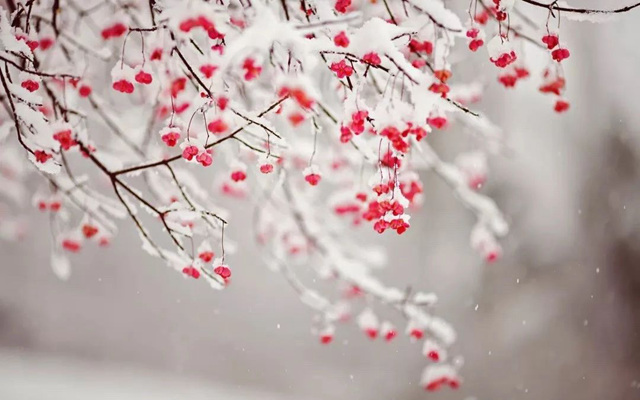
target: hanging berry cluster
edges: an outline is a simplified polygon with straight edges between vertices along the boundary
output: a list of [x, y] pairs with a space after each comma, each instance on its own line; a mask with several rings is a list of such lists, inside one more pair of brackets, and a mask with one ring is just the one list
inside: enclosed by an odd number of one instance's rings
[[[560, 114], [570, 109], [563, 66], [572, 59], [568, 44], [560, 29], [561, 18], [574, 15], [587, 20], [631, 10], [634, 6], [608, 11], [581, 9], [529, 0], [473, 0], [462, 20], [440, 0], [365, 1], [361, 0], [206, 1], [188, 0], [104, 2], [92, 7], [65, 0], [7, 1], [8, 10], [0, 9], [0, 80], [3, 91], [0, 119], [0, 175], [27, 192], [27, 172], [37, 170], [42, 179], [33, 196], [33, 207], [49, 216], [53, 238], [51, 264], [59, 278], [69, 279], [71, 258], [94, 243], [104, 248], [114, 241], [124, 218], [138, 232], [143, 250], [175, 270], [188, 283], [204, 281], [217, 290], [231, 286], [232, 269], [227, 262], [239, 245], [224, 236], [234, 210], [252, 208], [254, 237], [264, 248], [260, 255], [287, 280], [303, 302], [315, 311], [314, 330], [322, 344], [329, 344], [337, 333], [336, 325], [356, 314], [355, 323], [368, 339], [394, 340], [402, 323], [410, 341], [419, 343], [427, 365], [421, 383], [429, 391], [460, 386], [459, 367], [447, 354], [456, 337], [450, 325], [432, 314], [435, 296], [391, 287], [376, 277], [373, 270], [384, 261], [380, 250], [353, 243], [352, 238], [361, 225], [380, 234], [409, 232], [411, 215], [418, 211], [426, 194], [422, 172], [432, 172], [450, 187], [464, 207], [476, 215], [476, 224], [470, 228], [470, 247], [489, 263], [498, 260], [503, 252], [499, 242], [509, 229], [496, 204], [482, 193], [488, 177], [487, 157], [501, 140], [501, 130], [475, 109], [485, 84], [465, 74], [464, 62], [496, 72], [498, 84], [514, 89], [519, 81], [540, 76], [539, 91], [553, 98], [553, 109]], [[432, 148], [433, 138], [446, 140], [459, 125], [484, 140], [448, 162]], [[320, 278], [334, 283], [342, 294], [335, 296], [307, 285], [295, 274], [301, 268], [308, 268]], [[25, 224], [0, 219], [1, 232], [21, 238]], [[531, 57], [544, 57], [546, 67], [538, 72], [526, 66]], [[241, 279], [250, 265], [233, 268], [234, 279]], [[380, 319], [385, 307], [396, 313], [394, 318]]]

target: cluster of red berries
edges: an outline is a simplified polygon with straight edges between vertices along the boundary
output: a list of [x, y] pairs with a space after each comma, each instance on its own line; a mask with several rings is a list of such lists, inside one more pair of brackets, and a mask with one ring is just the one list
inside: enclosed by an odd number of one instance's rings
[[368, 117], [368, 110], [360, 110], [352, 113], [351, 120], [349, 123], [340, 127], [340, 134], [341, 132], [340, 140], [342, 143], [346, 143], [350, 141], [354, 134], [359, 135], [364, 132], [365, 128], [365, 122]]
[[284, 86], [279, 90], [278, 95], [282, 97], [289, 96], [294, 99], [299, 106], [305, 109], [310, 109], [314, 104], [314, 100], [307, 94], [305, 90], [299, 87], [292, 87]]
[[[134, 92], [134, 85], [127, 77], [122, 77], [115, 80], [112, 85], [113, 89], [122, 93], [130, 94]], [[134, 79], [136, 83], [147, 85], [152, 84], [153, 78], [151, 74], [141, 69], [135, 74]]]
[[418, 176], [416, 175], [413, 179], [403, 180], [400, 181], [399, 186], [400, 190], [404, 197], [408, 200], [410, 205], [415, 204], [417, 200], [417, 196], [423, 192], [423, 187], [420, 181]]
[[177, 143], [181, 136], [179, 129], [175, 128], [168, 127], [160, 131], [161, 139], [168, 147], [174, 147]]
[[510, 65], [517, 60], [517, 56], [515, 52], [516, 51], [510, 50], [512, 51], [502, 53], [501, 55], [496, 58], [490, 58], [490, 61], [494, 63], [497, 67], [501, 68], [505, 68]]
[[416, 39], [411, 39], [408, 45], [408, 48], [410, 52], [418, 54], [423, 53], [428, 55], [432, 54], [433, 50], [433, 43], [427, 40], [423, 41], [420, 41]]
[[[215, 256], [214, 252], [210, 250], [208, 246], [202, 246], [198, 251], [197, 257], [202, 263], [207, 264], [213, 261]], [[220, 263], [213, 269], [213, 273], [217, 274], [221, 278], [225, 284], [228, 284], [231, 276], [231, 271], [229, 267], [225, 265]], [[194, 267], [194, 265], [187, 265], [182, 270], [183, 274], [192, 278], [197, 279], [201, 276], [200, 268], [204, 270], [205, 267]]]
[[29, 48], [32, 52], [36, 50], [40, 45], [40, 41], [34, 40], [25, 35], [21, 34], [18, 34], [15, 36], [18, 41], [24, 41]]
[[469, 41], [468, 46], [471, 51], [475, 52], [484, 44], [484, 40], [483, 39], [479, 37], [480, 31], [478, 28], [471, 28], [467, 30], [466, 35], [470, 40]]
[[338, 78], [341, 79], [346, 77], [350, 77], [353, 73], [353, 67], [347, 64], [347, 63], [344, 59], [340, 61], [332, 63], [330, 67], [331, 71], [335, 72]]
[[72, 135], [72, 131], [69, 129], [65, 129], [57, 132], [53, 135], [53, 139], [59, 142], [62, 149], [66, 151], [79, 143], [75, 140]]
[[224, 34], [220, 33], [216, 28], [214, 24], [207, 18], [203, 16], [198, 16], [196, 17], [188, 18], [182, 21], [179, 25], [179, 29], [183, 32], [187, 33], [196, 28], [201, 28], [207, 32], [208, 36], [212, 39], [216, 40], [224, 38]]
[[559, 45], [559, 37], [555, 34], [548, 34], [542, 37], [542, 42], [547, 45], [548, 50], [552, 50], [551, 54], [554, 61], [559, 62], [563, 61], [565, 59], [569, 58], [570, 54], [569, 50], [565, 48], [559, 48], [553, 49]]
[[185, 160], [190, 161], [194, 159], [203, 166], [207, 167], [211, 165], [213, 160], [211, 153], [211, 150], [203, 149], [201, 150], [198, 146], [192, 145], [186, 145], [183, 150], [182, 156]]
[[[396, 186], [392, 183], [387, 184], [379, 184], [374, 189], [379, 198], [373, 200], [368, 203], [366, 211], [362, 215], [363, 219], [370, 221], [376, 220], [373, 227], [376, 232], [382, 233], [389, 229], [395, 230], [399, 234], [404, 233], [410, 226], [408, 222], [402, 217], [405, 209], [399, 200], [389, 196]], [[381, 196], [386, 193], [388, 196]]]
[[252, 58], [246, 58], [243, 63], [242, 67], [245, 71], [244, 75], [244, 79], [248, 81], [252, 80], [258, 77], [262, 71], [262, 66], [256, 65], [256, 61]]
[[420, 126], [408, 123], [404, 130], [400, 130], [393, 126], [386, 127], [380, 131], [380, 135], [387, 138], [391, 143], [394, 149], [402, 153], [408, 153], [410, 146], [408, 138], [412, 134], [418, 142], [427, 136], [427, 131]]
[[566, 82], [564, 78], [560, 76], [555, 76], [547, 69], [544, 73], [545, 83], [539, 87], [540, 92], [545, 93], [552, 94], [557, 96], [554, 106], [554, 111], [561, 113], [569, 109], [570, 105], [567, 101], [560, 97], [565, 88]]
[[498, 76], [498, 81], [502, 84], [507, 88], [514, 87], [518, 80], [520, 80], [529, 77], [530, 73], [526, 68], [522, 67], [518, 67], [516, 66], [510, 70]]
[[38, 200], [36, 204], [37, 208], [41, 211], [46, 211], [57, 212], [61, 209], [62, 205], [61, 201], [57, 199], [53, 199], [48, 201], [43, 199], [39, 200]]
[[446, 82], [452, 75], [451, 71], [447, 69], [434, 70], [434, 75], [437, 81], [432, 83], [429, 88], [431, 92], [439, 94], [444, 98], [449, 94], [450, 88]]
[[80, 235], [73, 235], [63, 238], [60, 243], [62, 248], [67, 251], [73, 253], [78, 253], [82, 248], [82, 241], [85, 239], [97, 239], [97, 243], [101, 246], [106, 246], [110, 243], [108, 235], [106, 236], [99, 236], [100, 228], [96, 225], [89, 222], [85, 222], [79, 227]]
[[[306, 120], [305, 114], [312, 108], [315, 103], [314, 99], [308, 95], [304, 88], [292, 86], [293, 87], [286, 86], [282, 86], [278, 92], [278, 95], [282, 97], [289, 96], [294, 100], [298, 107], [299, 108], [295, 110], [288, 115], [288, 119], [292, 126], [296, 127]], [[282, 106], [277, 112], [278, 114], [282, 112]]]
[[134, 84], [125, 79], [121, 79], [116, 81], [111, 85], [113, 89], [122, 93], [126, 93], [128, 94], [133, 93], [134, 89]]
[[78, 94], [82, 97], [87, 97], [92, 93], [92, 89], [90, 85], [87, 83], [77, 78], [73, 78], [69, 80], [69, 82], [72, 87], [77, 89], [78, 90]]

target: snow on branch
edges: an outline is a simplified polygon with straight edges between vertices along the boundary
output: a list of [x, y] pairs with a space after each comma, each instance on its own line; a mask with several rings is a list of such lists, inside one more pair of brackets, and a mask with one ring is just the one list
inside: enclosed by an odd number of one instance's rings
[[[425, 191], [422, 180], [425, 173], [436, 173], [477, 220], [470, 233], [471, 247], [490, 263], [503, 253], [499, 241], [510, 229], [496, 203], [482, 192], [488, 173], [488, 158], [504, 149], [501, 130], [476, 109], [486, 82], [465, 81], [457, 64], [484, 62], [496, 70], [496, 82], [508, 89], [533, 76], [524, 61], [525, 51], [548, 61], [540, 75], [539, 92], [550, 97], [557, 114], [569, 111], [563, 63], [571, 54], [559, 30], [559, 18], [596, 21], [632, 10], [640, 3], [613, 10], [580, 9], [556, 1], [547, 3], [531, 0], [472, 0], [466, 14], [458, 15], [443, 0], [218, 0], [109, 1], [97, 0], [9, 0], [0, 12], [0, 103], [0, 237], [21, 238], [26, 229], [17, 212], [30, 194], [35, 209], [48, 214], [52, 231], [51, 268], [60, 279], [70, 279], [72, 255], [94, 245], [107, 248], [122, 228], [137, 230], [143, 250], [187, 279], [204, 282], [220, 291], [231, 281], [233, 255], [239, 246], [224, 234], [235, 216], [223, 205], [233, 203], [253, 206], [253, 231], [270, 268], [281, 275], [315, 315], [313, 330], [322, 344], [330, 344], [342, 324], [352, 319], [369, 339], [394, 340], [402, 329], [411, 341], [418, 341], [427, 366], [421, 377], [426, 390], [460, 386], [459, 365], [449, 358], [456, 336], [452, 327], [435, 314], [436, 296], [417, 287], [393, 288], [375, 275], [387, 260], [382, 249], [364, 244], [354, 231], [371, 230], [383, 235], [400, 235], [411, 228], [411, 218], [417, 219]], [[431, 136], [445, 136], [459, 125], [479, 139], [478, 147], [445, 162], [432, 145]], [[336, 290], [325, 292], [306, 281], [308, 274], [333, 283]], [[535, 9], [547, 10], [541, 22], [528, 12]], [[40, 184], [35, 188], [26, 182], [32, 174]]]

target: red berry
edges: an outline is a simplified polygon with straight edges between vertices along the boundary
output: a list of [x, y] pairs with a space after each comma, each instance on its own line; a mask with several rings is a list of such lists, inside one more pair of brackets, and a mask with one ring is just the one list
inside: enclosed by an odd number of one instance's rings
[[529, 71], [525, 68], [521, 67], [514, 67], [515, 70], [517, 78], [520, 79], [528, 77], [530, 75]]
[[224, 39], [224, 34], [220, 33], [214, 26], [211, 26], [207, 31], [209, 38], [213, 39], [214, 40]]
[[314, 173], [310, 173], [305, 176], [305, 181], [307, 181], [311, 186], [315, 186], [320, 182], [321, 178], [322, 177], [318, 174]]
[[440, 357], [439, 353], [437, 351], [433, 350], [432, 350], [428, 353], [427, 357], [436, 362], [439, 361]]
[[312, 98], [309, 97], [303, 89], [298, 88], [294, 88], [289, 91], [289, 93], [299, 105], [303, 108], [307, 109], [311, 108], [314, 102]]
[[427, 118], [427, 123], [431, 126], [437, 129], [441, 129], [445, 127], [447, 123], [448, 122], [446, 118], [441, 116], [437, 116], [435, 117], [431, 117]]
[[349, 6], [350, 8], [351, 4], [351, 0], [336, 0], [335, 5], [335, 10], [339, 12], [340, 13], [346, 13]]
[[189, 276], [195, 279], [198, 279], [200, 276], [200, 271], [197, 269], [191, 266], [186, 266], [188, 267], [184, 267], [182, 271], [185, 275]]
[[260, 66], [255, 65], [255, 60], [251, 58], [248, 58], [244, 60], [242, 68], [246, 71], [245, 72], [244, 79], [248, 81], [252, 80], [258, 77], [262, 71], [262, 67]]
[[378, 54], [374, 52], [370, 52], [370, 53], [365, 54], [362, 59], [365, 63], [375, 66], [379, 66], [381, 64], [381, 60]]
[[225, 110], [227, 106], [229, 101], [227, 97], [222, 96], [217, 99], [217, 104], [219, 108], [223, 111]]
[[333, 339], [333, 335], [329, 334], [323, 334], [320, 336], [320, 340], [322, 344], [327, 344], [331, 343]]
[[128, 94], [133, 93], [134, 89], [134, 85], [130, 82], [124, 79], [122, 79], [113, 83], [112, 87], [116, 90], [123, 93], [127, 93]]
[[469, 49], [474, 52], [478, 50], [484, 43], [485, 42], [481, 39], [474, 39], [469, 42]]
[[196, 156], [198, 155], [199, 151], [197, 147], [192, 145], [189, 145], [183, 149], [182, 157], [190, 161]]
[[198, 22], [196, 19], [192, 18], [188, 18], [180, 23], [179, 25], [179, 29], [184, 32], [188, 32], [192, 29], [198, 26]]
[[174, 147], [181, 136], [179, 132], [174, 131], [161, 135], [162, 142], [163, 141], [167, 146], [171, 147]]
[[430, 41], [426, 41], [420, 42], [418, 40], [412, 39], [409, 43], [408, 47], [410, 51], [416, 53], [423, 52], [429, 55], [433, 52], [433, 45]]
[[98, 228], [94, 226], [89, 224], [86, 224], [82, 226], [82, 232], [85, 237], [89, 239], [96, 235], [98, 232]]
[[302, 113], [298, 112], [294, 112], [289, 115], [288, 118], [291, 124], [295, 127], [300, 125], [300, 124], [304, 122], [305, 118], [305, 117]]
[[44, 51], [48, 49], [54, 44], [54, 40], [51, 38], [46, 37], [41, 39], [39, 45], [40, 49]]
[[558, 45], [559, 41], [558, 36], [554, 34], [549, 34], [542, 37], [542, 42], [546, 44], [548, 49], [552, 49]]
[[215, 134], [219, 134], [223, 133], [228, 130], [228, 125], [221, 118], [217, 118], [208, 124], [207, 127], [209, 131]]
[[340, 139], [341, 142], [344, 143], [348, 143], [351, 139], [353, 135], [351, 131], [348, 127], [344, 126], [343, 125], [340, 129], [341, 134]]
[[83, 97], [87, 97], [91, 94], [92, 90], [93, 89], [89, 86], [85, 84], [84, 84], [82, 85], [81, 85], [78, 91], [80, 96]]
[[214, 65], [210, 64], [205, 64], [200, 67], [200, 70], [206, 78], [211, 78], [216, 70], [218, 69], [218, 67]]
[[569, 50], [564, 48], [559, 48], [557, 49], [552, 51], [552, 57], [555, 61], [560, 62], [565, 59], [569, 58], [570, 54]]
[[123, 35], [127, 30], [127, 28], [124, 24], [120, 23], [115, 23], [115, 24], [106, 28], [102, 30], [101, 35], [105, 41], [106, 40], [107, 40], [114, 37], [118, 37]]
[[209, 153], [205, 152], [201, 152], [196, 158], [196, 161], [200, 163], [202, 166], [207, 167], [211, 165], [212, 163], [212, 157]]
[[185, 89], [187, 80], [185, 77], [181, 77], [174, 80], [171, 85], [171, 94], [173, 98], [177, 97], [177, 95]]
[[26, 80], [21, 83], [21, 86], [30, 92], [33, 92], [39, 89], [39, 84], [37, 81], [31, 80]]
[[143, 84], [150, 84], [152, 81], [152, 75], [146, 72], [141, 70], [135, 76], [136, 83], [137, 82]]
[[44, 151], [40, 150], [36, 150], [34, 153], [35, 158], [37, 162], [41, 163], [45, 163], [50, 159], [52, 158], [52, 155], [49, 154]]
[[198, 256], [202, 261], [206, 263], [210, 262], [213, 258], [214, 257], [214, 253], [211, 251], [203, 251], [205, 252], [201, 252]]
[[150, 59], [152, 61], [160, 60], [162, 59], [163, 51], [161, 48], [155, 48], [151, 54]]
[[422, 339], [424, 333], [422, 330], [415, 328], [410, 331], [410, 336], [415, 339], [418, 340]]
[[343, 79], [341, 78], [349, 77], [351, 76], [353, 72], [353, 68], [347, 64], [345, 60], [341, 60], [341, 61], [336, 63], [336, 62], [332, 63], [330, 67], [331, 71], [335, 72], [338, 78]]
[[510, 53], [504, 53], [500, 55], [497, 59], [492, 58], [490, 59], [494, 64], [500, 68], [504, 68], [506, 67], [517, 60], [517, 56], [515, 52], [513, 51], [508, 52]]
[[349, 39], [344, 31], [342, 31], [334, 37], [334, 41], [335, 45], [341, 47], [345, 48], [348, 47], [350, 42]]
[[517, 81], [517, 77], [518, 76], [506, 74], [508, 75], [502, 75], [498, 77], [498, 81], [504, 85], [506, 87], [514, 87]]
[[486, 255], [486, 261], [490, 263], [494, 262], [499, 259], [499, 255], [498, 251], [489, 251]]
[[59, 142], [63, 150], [68, 150], [74, 146], [78, 143], [73, 139], [71, 130], [65, 130], [57, 132], [53, 135], [53, 139]]
[[81, 245], [78, 241], [71, 239], [66, 239], [62, 241], [62, 246], [64, 249], [73, 253], [77, 253], [81, 249]]
[[32, 52], [39, 47], [39, 42], [37, 41], [31, 40], [27, 40], [26, 43], [28, 47], [29, 47]]
[[431, 382], [425, 386], [425, 390], [430, 391], [434, 391], [438, 389], [441, 385], [442, 384], [438, 381], [435, 381]]
[[245, 172], [243, 171], [233, 171], [231, 174], [231, 179], [235, 182], [243, 181], [245, 180], [247, 176]]
[[474, 16], [474, 21], [482, 25], [484, 25], [488, 22], [489, 16], [488, 12], [484, 10]]
[[561, 113], [568, 110], [570, 106], [570, 105], [567, 101], [560, 99], [558, 100], [557, 100], [554, 106], [554, 110], [558, 113]]
[[230, 278], [231, 274], [231, 270], [227, 267], [222, 265], [220, 266], [219, 266], [214, 269], [214, 273], [218, 274], [220, 276], [224, 279], [226, 280], [226, 279]]
[[390, 341], [394, 339], [397, 335], [397, 332], [394, 330], [389, 330], [385, 335], [385, 339], [386, 341]]

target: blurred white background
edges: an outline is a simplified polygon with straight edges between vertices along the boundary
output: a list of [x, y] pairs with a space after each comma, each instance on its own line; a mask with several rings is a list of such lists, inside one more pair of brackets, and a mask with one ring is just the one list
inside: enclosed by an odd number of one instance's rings
[[[240, 215], [243, 204], [230, 205], [235, 216], [228, 234], [240, 242], [242, 251], [233, 257], [234, 283], [223, 293], [182, 278], [142, 252], [135, 232], [124, 227], [109, 250], [89, 250], [74, 259], [71, 280], [61, 283], [49, 267], [49, 234], [44, 216], [34, 216], [28, 238], [20, 243], [0, 243], [0, 399], [116, 398], [157, 399], [241, 398], [246, 399], [466, 399], [640, 399], [640, 248], [638, 241], [640, 170], [640, 48], [638, 44], [640, 14], [639, 10], [606, 25], [563, 23], [563, 37], [573, 54], [565, 65], [572, 110], [563, 116], [554, 114], [550, 100], [537, 92], [540, 73], [533, 62], [532, 78], [509, 91], [495, 83], [495, 70], [486, 67], [482, 72], [491, 86], [481, 107], [506, 130], [510, 153], [491, 160], [492, 173], [484, 191], [496, 199], [509, 218], [513, 229], [505, 244], [505, 258], [494, 265], [483, 265], [467, 244], [473, 218], [435, 176], [425, 175], [425, 205], [412, 219], [412, 228], [400, 238], [385, 234], [383, 243], [395, 260], [381, 275], [398, 286], [409, 285], [439, 294], [437, 313], [450, 321], [460, 334], [453, 351], [464, 357], [463, 385], [459, 390], [425, 394], [418, 384], [424, 362], [418, 350], [404, 339], [389, 343], [367, 341], [355, 327], [339, 328], [334, 344], [322, 347], [310, 332], [312, 314], [298, 299], [280, 275], [267, 271]], [[433, 140], [447, 159], [474, 142], [454, 129]], [[622, 1], [573, 2], [574, 6], [616, 7]]]

